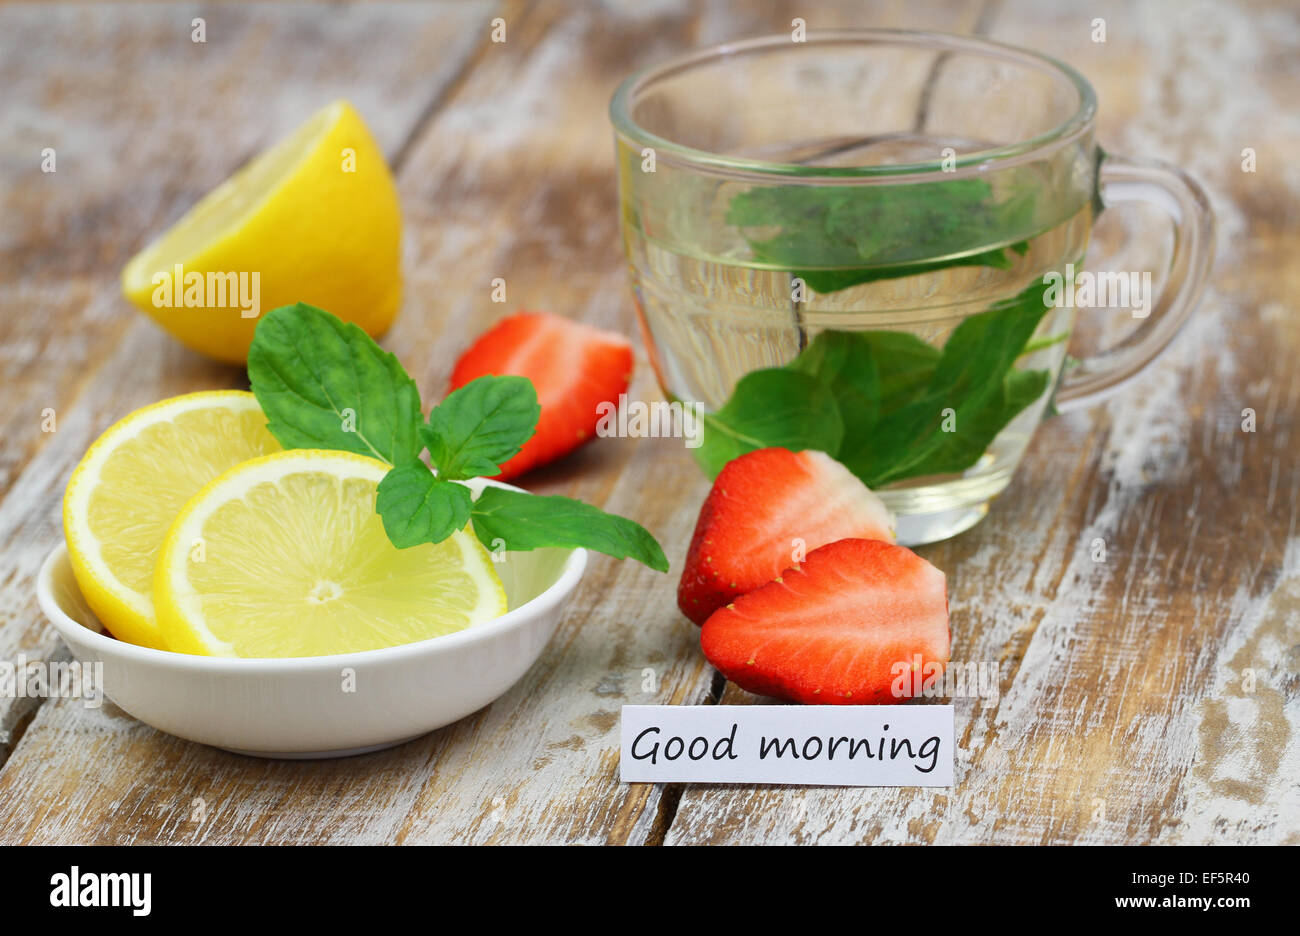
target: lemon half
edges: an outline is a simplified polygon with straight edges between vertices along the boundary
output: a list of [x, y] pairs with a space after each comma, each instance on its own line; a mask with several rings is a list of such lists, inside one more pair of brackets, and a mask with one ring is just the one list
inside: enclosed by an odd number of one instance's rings
[[396, 316], [401, 296], [400, 250], [401, 220], [397, 191], [383, 154], [357, 112], [341, 100], [320, 111], [287, 138], [259, 156], [199, 202], [171, 228], [129, 261], [122, 273], [122, 288], [128, 299], [188, 347], [222, 361], [244, 364], [255, 327], [264, 312], [299, 300], [324, 308], [378, 337]]
[[239, 464], [203, 489], [180, 512], [161, 551], [155, 574], [155, 597], [160, 625], [171, 649], [195, 654], [248, 657], [308, 657], [384, 648], [452, 633], [498, 617], [506, 612], [506, 595], [488, 552], [467, 527], [440, 543], [398, 549], [391, 544], [375, 511], [376, 488], [389, 467], [378, 460], [338, 451], [292, 450]]
[[63, 520], [72, 568], [87, 602], [110, 632], [121, 640], [161, 649], [166, 647], [157, 625], [151, 596], [155, 559], [171, 524], [188, 499], [220, 474], [242, 461], [281, 449], [266, 428], [266, 419], [253, 394], [240, 391], [209, 391], [174, 397], [135, 411], [109, 428], [90, 448], [71, 476], [63, 501]]

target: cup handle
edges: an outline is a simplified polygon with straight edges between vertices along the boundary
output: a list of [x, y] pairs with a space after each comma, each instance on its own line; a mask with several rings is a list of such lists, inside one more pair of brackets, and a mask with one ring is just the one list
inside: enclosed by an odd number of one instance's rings
[[1145, 202], [1166, 210], [1173, 223], [1175, 240], [1167, 275], [1160, 293], [1151, 306], [1151, 312], [1125, 340], [1108, 351], [1087, 358], [1062, 376], [1055, 399], [1058, 411], [1074, 410], [1096, 402], [1145, 369], [1166, 347], [1191, 315], [1203, 290], [1214, 256], [1214, 216], [1206, 194], [1197, 182], [1177, 168], [1163, 162], [1104, 156], [1099, 171], [1099, 188], [1103, 204], [1107, 206], [1127, 202]]

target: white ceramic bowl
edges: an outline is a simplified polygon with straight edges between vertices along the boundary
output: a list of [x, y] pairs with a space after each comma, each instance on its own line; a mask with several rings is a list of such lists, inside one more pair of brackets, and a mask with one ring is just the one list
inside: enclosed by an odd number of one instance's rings
[[42, 565], [37, 587], [40, 606], [76, 658], [84, 663], [103, 662], [103, 691], [118, 707], [155, 728], [183, 738], [250, 755], [297, 758], [348, 756], [399, 744], [468, 715], [501, 696], [532, 666], [555, 630], [564, 602], [578, 583], [586, 564], [586, 550], [548, 549], [508, 554], [498, 568], [512, 610], [498, 618], [456, 633], [396, 647], [332, 656], [279, 659], [232, 659], [194, 656], [134, 646], [106, 635], [80, 593], [64, 545], [59, 545]]

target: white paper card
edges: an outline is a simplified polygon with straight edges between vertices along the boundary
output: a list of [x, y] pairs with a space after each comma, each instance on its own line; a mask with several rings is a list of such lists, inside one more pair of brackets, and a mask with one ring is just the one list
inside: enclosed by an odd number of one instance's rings
[[853, 706], [754, 705], [748, 706], [622, 706], [621, 781], [866, 786], [952, 786], [954, 762], [954, 718], [952, 705], [901, 705]]

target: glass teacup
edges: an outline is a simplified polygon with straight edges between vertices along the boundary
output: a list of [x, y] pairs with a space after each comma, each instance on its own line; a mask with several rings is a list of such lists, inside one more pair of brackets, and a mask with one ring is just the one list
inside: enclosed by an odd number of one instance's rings
[[[698, 406], [704, 414], [704, 444], [696, 453], [710, 474], [740, 452], [766, 445], [821, 449], [838, 458], [881, 495], [897, 516], [900, 543], [919, 544], [949, 537], [977, 523], [1008, 483], [1037, 425], [1048, 411], [1090, 401], [1138, 373], [1164, 348], [1193, 309], [1213, 259], [1213, 218], [1201, 187], [1174, 167], [1104, 155], [1094, 141], [1096, 99], [1089, 82], [1068, 66], [1041, 54], [974, 38], [902, 31], [847, 30], [747, 40], [693, 52], [631, 76], [613, 98], [622, 230], [644, 340], [661, 387], [670, 400]], [[1083, 292], [1076, 278], [1100, 206], [1142, 200], [1168, 212], [1175, 235], [1167, 269], [1119, 272], [1103, 287], [1137, 319], [1129, 335], [1106, 354], [1069, 363], [1066, 349]]]

